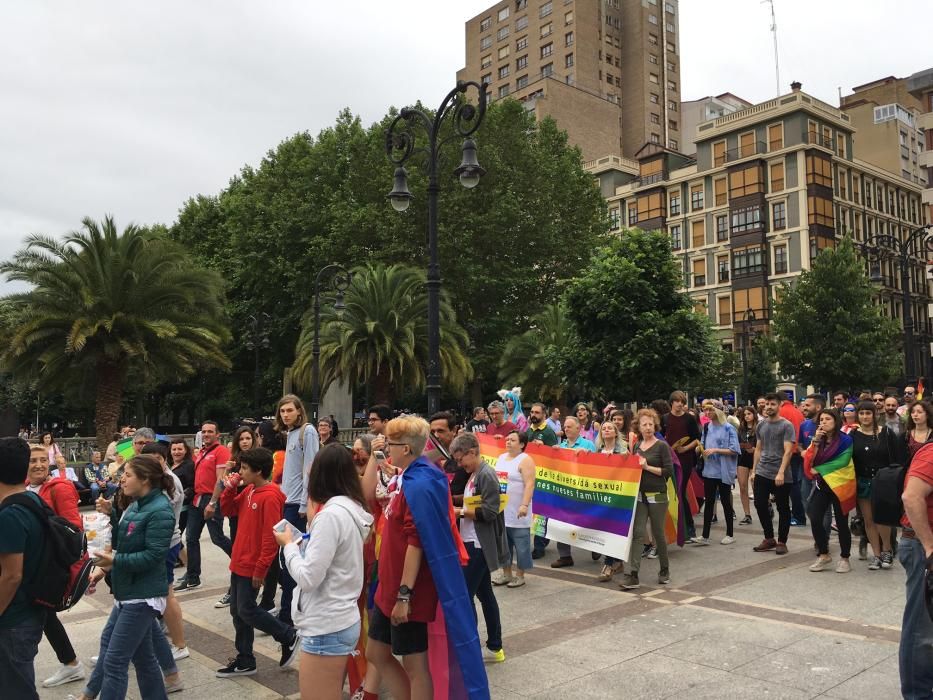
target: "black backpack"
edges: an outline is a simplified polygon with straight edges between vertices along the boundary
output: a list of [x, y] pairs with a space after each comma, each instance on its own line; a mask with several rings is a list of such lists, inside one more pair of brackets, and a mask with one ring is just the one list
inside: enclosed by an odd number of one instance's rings
[[896, 464], [878, 470], [872, 482], [871, 500], [872, 516], [875, 523], [895, 527], [901, 525], [901, 519], [904, 513], [902, 498], [907, 468]]
[[60, 612], [69, 609], [80, 600], [88, 586], [92, 563], [87, 553], [85, 532], [66, 519], [55, 514], [48, 506], [25, 493], [10, 495], [0, 504], [0, 508], [18, 505], [31, 512], [43, 526], [44, 537], [39, 566], [33, 579], [24, 583], [29, 600], [34, 605]]

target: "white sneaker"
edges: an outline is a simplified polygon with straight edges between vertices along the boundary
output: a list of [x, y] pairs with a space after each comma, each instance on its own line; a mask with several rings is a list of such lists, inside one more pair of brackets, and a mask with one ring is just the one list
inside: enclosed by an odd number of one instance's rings
[[728, 536], [723, 537], [720, 543], [723, 545], [729, 545], [734, 543], [735, 542], [735, 538], [727, 535]]
[[700, 536], [698, 536], [691, 539], [691, 543], [698, 546], [706, 546], [710, 544], [709, 538], [705, 538]]
[[86, 676], [85, 666], [79, 661], [75, 666], [64, 665], [52, 676], [44, 681], [42, 685], [47, 688], [56, 687], [67, 683], [84, 680]]
[[179, 648], [172, 644], [171, 647], [173, 657], [176, 661], [188, 658], [190, 657], [190, 653], [188, 647]]
[[91, 656], [89, 659], [89, 666], [93, 668], [97, 664], [99, 656], [95, 655], [96, 656]]
[[493, 573], [491, 577], [491, 581], [493, 585], [497, 586], [506, 585], [511, 581], [511, 577], [506, 575], [502, 569], [500, 568]]

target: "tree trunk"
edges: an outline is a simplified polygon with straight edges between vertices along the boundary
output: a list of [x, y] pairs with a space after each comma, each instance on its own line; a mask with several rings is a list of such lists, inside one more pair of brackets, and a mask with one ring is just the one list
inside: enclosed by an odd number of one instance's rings
[[108, 445], [117, 429], [126, 375], [126, 367], [104, 360], [99, 360], [96, 367], [97, 385], [95, 416], [94, 420], [98, 448], [103, 449]]
[[391, 380], [388, 372], [384, 367], [380, 367], [372, 381], [373, 391], [373, 400], [374, 404], [384, 404], [392, 408], [394, 401], [394, 394]]

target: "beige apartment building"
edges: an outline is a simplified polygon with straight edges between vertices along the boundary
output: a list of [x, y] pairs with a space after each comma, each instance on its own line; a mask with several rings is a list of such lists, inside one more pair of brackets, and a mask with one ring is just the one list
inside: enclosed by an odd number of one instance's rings
[[852, 94], [841, 98], [841, 109], [849, 115], [852, 126], [856, 129], [855, 142], [859, 157], [905, 179], [925, 187], [928, 183], [926, 171], [918, 163], [924, 148], [924, 135], [919, 123], [919, 118], [923, 111], [923, 102], [908, 91], [907, 80], [889, 76], [854, 88]]
[[[859, 244], [876, 234], [890, 234], [903, 239], [923, 223], [922, 186], [859, 158], [850, 115], [807, 94], [795, 82], [792, 93], [701, 123], [696, 130], [696, 155], [693, 159], [658, 145], [648, 144], [632, 158], [607, 157], [588, 163], [608, 201], [613, 228], [633, 227], [666, 231], [683, 266], [684, 283], [698, 310], [709, 315], [725, 348], [740, 350], [751, 332], [766, 332], [781, 285], [808, 269], [820, 250], [833, 245], [846, 232]], [[918, 371], [930, 377], [930, 344], [933, 334], [929, 310], [930, 295], [923, 259], [918, 258], [909, 273], [916, 341], [914, 349]], [[900, 319], [903, 315], [899, 268], [888, 260], [882, 266], [878, 301], [890, 316]]]
[[680, 75], [678, 37], [678, 0], [503, 0], [466, 22], [465, 67], [457, 73], [458, 80], [475, 80], [485, 86], [488, 100], [512, 98], [522, 101], [538, 120], [551, 116], [568, 134], [570, 142], [580, 147], [585, 161], [608, 155], [633, 154], [647, 142], [653, 142], [676, 150], [680, 148]]
[[926, 221], [933, 221], [933, 68], [912, 74], [907, 80], [907, 91], [920, 102], [920, 114], [917, 120], [917, 125], [924, 133], [923, 149], [918, 158], [918, 163], [926, 178], [926, 187], [923, 193], [923, 202], [926, 213]]

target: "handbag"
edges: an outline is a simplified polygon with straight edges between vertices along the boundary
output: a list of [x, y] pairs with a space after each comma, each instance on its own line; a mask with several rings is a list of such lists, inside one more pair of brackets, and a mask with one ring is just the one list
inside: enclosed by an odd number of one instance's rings
[[860, 514], [855, 514], [850, 520], [849, 526], [852, 535], [861, 537], [866, 535], [865, 531], [864, 520]]

